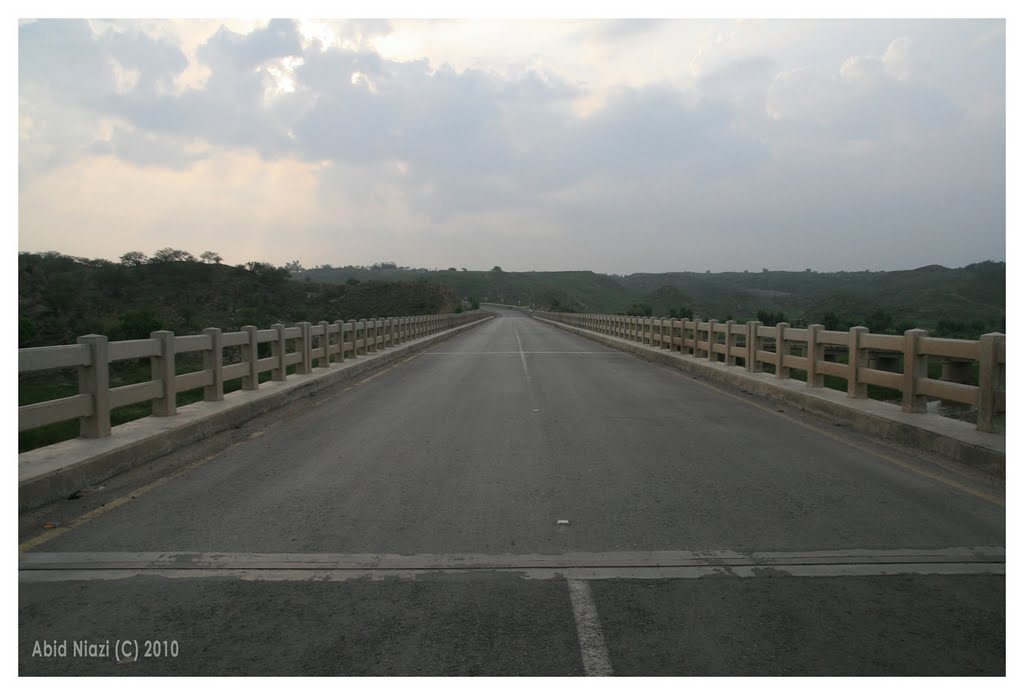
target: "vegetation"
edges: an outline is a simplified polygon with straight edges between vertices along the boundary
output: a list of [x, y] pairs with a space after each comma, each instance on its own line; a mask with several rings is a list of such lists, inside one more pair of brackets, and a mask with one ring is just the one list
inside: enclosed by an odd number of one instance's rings
[[[100, 332], [113, 340], [142, 338], [161, 328], [188, 335], [211, 325], [234, 331], [247, 324], [268, 327], [275, 323], [456, 312], [478, 308], [481, 301], [532, 306], [560, 311], [747, 320], [756, 319], [767, 325], [820, 323], [830, 330], [845, 330], [854, 325], [865, 325], [873, 332], [897, 333], [912, 327], [927, 328], [932, 335], [974, 339], [989, 331], [1005, 331], [1005, 263], [985, 262], [954, 269], [935, 266], [895, 272], [793, 272], [727, 273], [689, 272], [614, 276], [585, 271], [545, 272], [511, 272], [496, 266], [486, 271], [413, 269], [388, 261], [365, 266], [303, 268], [297, 260], [280, 267], [257, 261], [229, 267], [215, 251], [203, 251], [198, 258], [186, 251], [165, 247], [149, 257], [138, 251], [126, 252], [117, 262], [73, 257], [54, 252], [19, 254], [19, 347], [73, 343], [78, 336]], [[78, 390], [75, 370], [56, 370], [19, 379], [20, 405], [71, 395]], [[23, 450], [77, 436], [78, 423], [70, 421], [20, 434], [18, 447]], [[135, 360], [112, 365], [112, 386], [147, 380], [149, 361]], [[115, 409], [111, 419], [116, 425], [149, 414], [149, 403]], [[179, 374], [201, 369], [198, 354], [178, 359]], [[202, 389], [178, 394], [179, 406], [202, 399]], [[826, 386], [845, 389], [844, 380], [826, 377]], [[225, 384], [228, 392], [240, 387], [238, 380]], [[889, 395], [876, 390], [874, 397]]]
[[[73, 343], [78, 336], [97, 332], [115, 340], [146, 338], [155, 330], [165, 329], [180, 334], [194, 334], [211, 325], [232, 331], [249, 324], [264, 328], [276, 323], [441, 313], [463, 310], [463, 305], [447, 287], [424, 280], [398, 281], [373, 280], [348, 284], [325, 284], [294, 280], [287, 269], [256, 261], [233, 267], [221, 265], [221, 256], [207, 250], [197, 259], [186, 251], [166, 248], [147, 258], [142, 252], [127, 252], [115, 263], [101, 259], [76, 258], [56, 253], [19, 253], [19, 347]], [[19, 405], [69, 396], [77, 392], [77, 374], [72, 368], [25, 375], [19, 379]], [[75, 437], [78, 433], [78, 421], [69, 421], [19, 433], [20, 452]], [[111, 364], [111, 387], [149, 380], [149, 360], [131, 360]], [[141, 403], [112, 410], [112, 423], [116, 425], [151, 414], [150, 403]], [[200, 354], [184, 354], [175, 361], [180, 375], [202, 368]], [[177, 394], [179, 406], [202, 400], [202, 388]], [[227, 392], [241, 388], [239, 379], [224, 384]]]
[[664, 316], [675, 314], [741, 321], [758, 319], [771, 326], [783, 321], [797, 327], [819, 322], [834, 330], [844, 330], [854, 325], [865, 325], [874, 332], [896, 333], [914, 327], [927, 328], [933, 335], [976, 338], [985, 332], [1005, 331], [1005, 263], [989, 261], [952, 269], [934, 265], [912, 270], [885, 272], [853, 272], [775, 271], [718, 273], [686, 272], [614, 276], [585, 271], [543, 272], [511, 272], [496, 266], [488, 271], [434, 270], [399, 267], [393, 263], [342, 267], [320, 266], [300, 272], [296, 277], [329, 283], [425, 279], [448, 286], [459, 296], [500, 303], [526, 305], [561, 311]]
[[246, 324], [268, 327], [272, 324], [382, 316], [419, 315], [450, 312], [462, 304], [447, 286], [419, 279], [396, 281], [375, 279], [347, 284], [295, 281], [287, 269], [256, 261], [233, 267], [220, 264], [220, 255], [207, 251], [198, 260], [188, 252], [166, 248], [147, 258], [139, 252], [126, 253], [119, 264], [100, 259], [77, 258], [55, 253], [19, 253], [19, 347], [73, 343], [78, 336], [97, 332], [115, 340], [148, 337], [153, 330], [164, 329], [180, 334], [197, 333], [210, 325], [233, 331]]

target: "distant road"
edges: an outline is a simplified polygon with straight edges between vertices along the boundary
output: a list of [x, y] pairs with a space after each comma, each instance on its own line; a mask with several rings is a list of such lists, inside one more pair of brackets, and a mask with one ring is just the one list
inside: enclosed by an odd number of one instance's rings
[[[958, 468], [887, 447], [829, 422], [714, 387], [502, 308], [496, 319], [356, 383], [253, 421], [235, 432], [116, 481], [89, 498], [57, 504], [22, 519], [23, 568], [47, 559], [57, 569], [21, 571], [19, 655], [20, 673], [543, 674], [894, 674], [1003, 673], [1005, 586], [1000, 567], [1006, 524], [999, 485]], [[129, 634], [179, 640], [179, 657], [120, 664], [99, 660], [31, 657], [36, 640], [120, 638]], [[63, 525], [43, 544], [33, 540], [47, 515]], [[361, 574], [377, 554], [412, 556]], [[736, 565], [704, 576], [703, 558]], [[555, 559], [556, 570], [538, 569], [537, 555]], [[673, 571], [657, 570], [659, 556], [675, 562]], [[800, 563], [815, 565], [817, 576], [801, 576]], [[467, 555], [482, 568], [465, 572]]]

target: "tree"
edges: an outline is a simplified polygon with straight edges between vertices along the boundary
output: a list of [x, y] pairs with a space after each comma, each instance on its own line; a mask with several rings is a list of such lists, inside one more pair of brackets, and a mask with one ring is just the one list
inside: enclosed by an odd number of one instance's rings
[[125, 312], [120, 316], [119, 323], [119, 328], [121, 333], [125, 339], [141, 339], [148, 338], [152, 332], [160, 330], [160, 323], [153, 311], [148, 309]]
[[150, 260], [151, 263], [176, 262], [195, 262], [197, 259], [189, 252], [177, 249], [166, 247], [155, 252]]
[[123, 265], [132, 267], [144, 265], [147, 261], [147, 257], [142, 251], [131, 251], [120, 256], [120, 260]]
[[223, 260], [221, 256], [215, 252], [211, 251], [204, 251], [200, 257], [203, 261], [203, 262], [219, 264]]
[[883, 333], [893, 327], [893, 319], [891, 315], [883, 310], [879, 308], [865, 318], [864, 325], [873, 333]]
[[502, 273], [503, 271], [501, 267], [496, 265], [492, 268], [491, 272], [498, 273]]
[[294, 261], [287, 262], [284, 267], [289, 273], [300, 273], [304, 271], [304, 268], [298, 260], [292, 260]]
[[824, 326], [825, 330], [835, 331], [836, 330], [846, 330], [848, 327], [834, 311], [829, 311], [822, 317], [821, 324]]
[[763, 325], [770, 326], [774, 326], [780, 323], [787, 322], [785, 315], [782, 311], [773, 312], [762, 309], [757, 311], [757, 318]]

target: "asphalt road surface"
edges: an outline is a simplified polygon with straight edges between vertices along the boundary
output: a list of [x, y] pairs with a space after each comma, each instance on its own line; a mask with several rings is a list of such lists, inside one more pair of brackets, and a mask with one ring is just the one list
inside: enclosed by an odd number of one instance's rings
[[1002, 484], [952, 464], [879, 443], [826, 420], [722, 389], [566, 332], [512, 310], [494, 308], [497, 318], [353, 384], [338, 386], [140, 468], [83, 495], [20, 516], [19, 669], [21, 674], [540, 675], [997, 675], [1005, 673], [1005, 522]]

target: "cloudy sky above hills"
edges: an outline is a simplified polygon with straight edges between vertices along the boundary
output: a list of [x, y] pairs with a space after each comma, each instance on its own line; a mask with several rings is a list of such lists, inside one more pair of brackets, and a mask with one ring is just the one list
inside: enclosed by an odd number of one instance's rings
[[18, 27], [19, 177], [19, 248], [115, 259], [125, 251], [168, 247], [220, 253], [227, 262], [300, 260], [306, 267], [396, 261], [399, 265], [518, 270], [591, 269], [604, 272], [793, 269], [891, 269], [1005, 259], [1006, 44], [1003, 20], [579, 20], [575, 21], [277, 20], [112, 21], [23, 20]]

